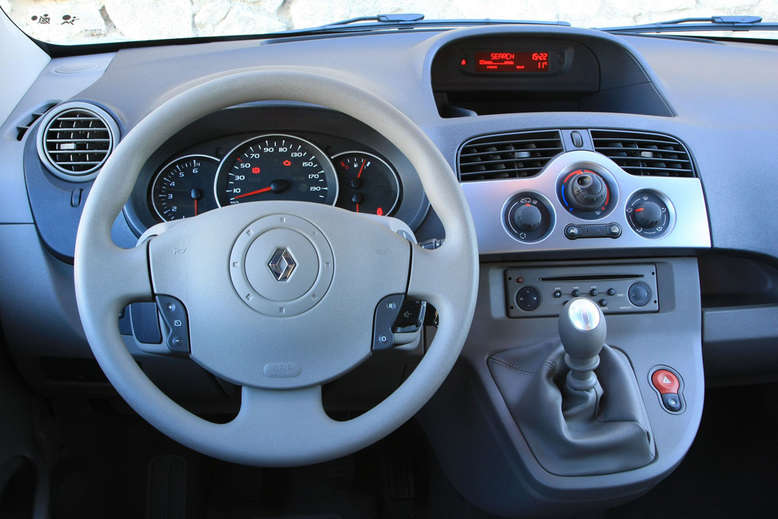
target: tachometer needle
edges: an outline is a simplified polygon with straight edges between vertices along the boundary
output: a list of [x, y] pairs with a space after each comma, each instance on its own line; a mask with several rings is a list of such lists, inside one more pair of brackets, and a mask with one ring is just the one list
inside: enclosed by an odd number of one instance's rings
[[196, 199], [194, 199], [194, 216], [197, 216], [198, 214], [198, 200]]
[[260, 189], [234, 196], [233, 199], [238, 199], [267, 192], [272, 190], [272, 188], [270, 187], [266, 187], [261, 189]]

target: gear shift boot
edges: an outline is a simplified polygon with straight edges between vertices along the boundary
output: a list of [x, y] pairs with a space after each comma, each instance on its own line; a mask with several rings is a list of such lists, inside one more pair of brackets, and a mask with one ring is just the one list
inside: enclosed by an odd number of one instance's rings
[[605, 319], [597, 308], [598, 322], [590, 308], [583, 304], [581, 308], [585, 317], [576, 322], [574, 306], [560, 320], [560, 335], [565, 344], [564, 348], [556, 341], [508, 350], [491, 356], [488, 361], [491, 372], [516, 422], [540, 464], [550, 473], [567, 476], [609, 474], [634, 469], [650, 463], [655, 458], [655, 445], [639, 388], [629, 360], [623, 353], [605, 344]]

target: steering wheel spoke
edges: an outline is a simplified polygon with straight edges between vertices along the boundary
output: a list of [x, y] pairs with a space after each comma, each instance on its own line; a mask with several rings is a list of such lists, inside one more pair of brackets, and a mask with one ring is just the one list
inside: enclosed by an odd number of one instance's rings
[[[278, 453], [288, 451], [292, 445], [298, 451], [298, 455], [304, 455], [305, 450], [318, 441], [312, 434], [326, 434], [343, 424], [331, 419], [324, 410], [322, 400], [322, 386], [317, 385], [302, 388], [281, 390], [242, 386], [242, 398], [240, 411], [233, 421], [224, 426], [237, 433], [251, 435]], [[269, 459], [271, 465], [276, 463]]]
[[117, 315], [128, 303], [152, 300], [152, 290], [149, 275], [147, 244], [141, 244], [131, 249], [122, 249], [111, 243], [107, 243], [99, 250], [101, 271], [88, 276], [78, 275], [80, 270], [76, 269], [76, 285], [82, 287], [84, 293], [83, 297], [89, 298], [90, 303], [113, 311], [113, 315]]

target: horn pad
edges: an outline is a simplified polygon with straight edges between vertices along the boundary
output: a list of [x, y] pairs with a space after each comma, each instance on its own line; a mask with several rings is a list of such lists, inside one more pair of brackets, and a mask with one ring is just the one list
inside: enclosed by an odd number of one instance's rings
[[232, 284], [243, 302], [256, 311], [265, 315], [279, 317], [288, 317], [301, 314], [316, 305], [326, 293], [331, 283], [334, 270], [334, 258], [329, 242], [320, 229], [307, 220], [292, 215], [276, 214], [258, 219], [241, 231], [232, 248], [229, 267]]

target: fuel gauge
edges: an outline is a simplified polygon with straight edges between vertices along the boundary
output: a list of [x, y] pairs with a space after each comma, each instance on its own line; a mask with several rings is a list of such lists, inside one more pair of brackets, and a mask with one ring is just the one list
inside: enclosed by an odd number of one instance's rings
[[396, 208], [400, 197], [400, 184], [397, 175], [391, 166], [381, 158], [370, 153], [359, 151], [348, 151], [336, 155], [332, 157], [338, 177], [339, 185], [339, 194], [336, 206], [360, 213], [368, 213], [380, 215], [391, 215]]

